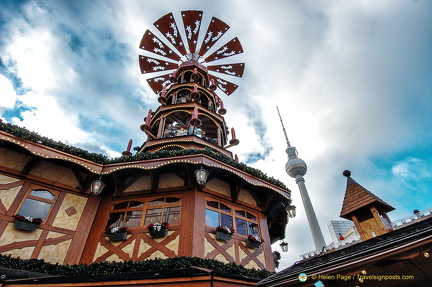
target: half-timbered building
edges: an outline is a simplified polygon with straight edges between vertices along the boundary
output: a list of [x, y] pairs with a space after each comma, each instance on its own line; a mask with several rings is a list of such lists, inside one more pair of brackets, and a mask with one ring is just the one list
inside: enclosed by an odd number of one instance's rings
[[[237, 86], [210, 74], [209, 69], [217, 72], [221, 69], [241, 76], [245, 64], [234, 64], [226, 67], [216, 66], [208, 67], [199, 59], [204, 50], [189, 52], [161, 83], [158, 77], [147, 80], [157, 94], [160, 106], [148, 112], [139, 132], [146, 132], [147, 140], [132, 155], [131, 142], [121, 158], [112, 160], [52, 141], [29, 131], [4, 123], [0, 132], [0, 254], [27, 259], [42, 259], [46, 262], [68, 265], [109, 261], [123, 262], [184, 256], [211, 259], [257, 269], [275, 271], [271, 243], [284, 238], [287, 221], [287, 207], [291, 206], [290, 192], [282, 183], [238, 162], [228, 148], [239, 144], [234, 129], [227, 126], [224, 115], [227, 111], [222, 100], [215, 92], [218, 87], [227, 94], [232, 93]], [[140, 55], [140, 68], [143, 73], [157, 69], [160, 63]], [[147, 51], [155, 36], [147, 30], [139, 47]], [[226, 46], [233, 51], [242, 52], [240, 42], [236, 38]], [[199, 16], [200, 11], [183, 11], [185, 22]], [[225, 27], [225, 23], [217, 19], [211, 23], [209, 29]], [[170, 18], [165, 16], [155, 23], [163, 30]], [[205, 60], [209, 62], [215, 57], [209, 56]]]

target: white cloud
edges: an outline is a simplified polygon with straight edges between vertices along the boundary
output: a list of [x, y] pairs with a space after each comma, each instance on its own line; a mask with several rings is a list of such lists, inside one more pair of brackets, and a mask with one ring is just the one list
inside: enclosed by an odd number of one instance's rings
[[408, 158], [404, 160], [396, 162], [396, 164], [392, 167], [391, 171], [394, 176], [408, 179], [413, 180], [424, 178], [432, 178], [432, 169], [430, 165], [423, 160], [415, 158]]
[[[56, 98], [49, 96], [43, 96], [31, 92], [20, 97], [20, 100], [27, 106], [33, 107], [37, 106], [37, 109], [22, 112], [23, 121], [19, 121], [16, 117], [13, 123], [25, 127], [30, 130], [37, 130], [40, 134], [54, 139], [73, 144], [87, 142], [91, 138], [90, 134], [84, 132], [77, 127], [77, 119], [76, 114], [69, 114], [60, 107], [59, 106]], [[39, 105], [38, 103], [43, 103], [43, 105]]]
[[[230, 98], [218, 91], [228, 111], [225, 117], [227, 125], [235, 128], [241, 145], [229, 149], [243, 161], [253, 153], [267, 155], [252, 165], [285, 183], [292, 191], [292, 197], [298, 208], [298, 216], [290, 221], [286, 235], [291, 251], [283, 256], [281, 268], [298, 260], [298, 255], [312, 250], [313, 246], [296, 183], [285, 172], [286, 144], [276, 109], [279, 105], [289, 138], [307, 164], [306, 184], [325, 237], [329, 243], [327, 221], [338, 218], [345, 189], [345, 179], [341, 174], [344, 169], [351, 169], [356, 180], [386, 201], [397, 203], [403, 211], [413, 209], [406, 201], [400, 203], [400, 196], [407, 197], [407, 182], [402, 181], [415, 171], [419, 187], [427, 186], [431, 171], [429, 167], [431, 134], [427, 132], [432, 124], [431, 84], [432, 62], [430, 54], [432, 40], [431, 5], [428, 1], [405, 2], [401, 1], [329, 1], [324, 4], [314, 1], [178, 1], [170, 0], [157, 5], [152, 1], [124, 1], [82, 2], [78, 1], [26, 2], [25, 14], [13, 13], [8, 23], [2, 26], [1, 59], [7, 70], [17, 76], [22, 85], [22, 102], [35, 109], [22, 113], [23, 121], [13, 120], [18, 124], [50, 137], [115, 156], [125, 148], [130, 137], [137, 146], [146, 139], [139, 127], [149, 108], [156, 109], [159, 104], [139, 71], [138, 55], [146, 53], [137, 47], [146, 29], [156, 30], [152, 23], [170, 11], [178, 18], [181, 10], [204, 10], [204, 24], [214, 15], [232, 26], [224, 40], [238, 36], [246, 53], [232, 58], [233, 62], [246, 62], [246, 70], [237, 90]], [[0, 76], [0, 113], [15, 103], [16, 95]], [[421, 154], [409, 158], [413, 146], [422, 150]], [[417, 195], [408, 194], [419, 202]]]
[[0, 105], [0, 114], [4, 114], [3, 113], [6, 109], [10, 109], [13, 108], [17, 98], [17, 96], [12, 84], [8, 79], [0, 74], [0, 100], [1, 98]]

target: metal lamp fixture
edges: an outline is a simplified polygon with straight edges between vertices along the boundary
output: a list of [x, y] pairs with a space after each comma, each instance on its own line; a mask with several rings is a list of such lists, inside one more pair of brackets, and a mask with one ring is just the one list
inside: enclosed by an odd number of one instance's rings
[[195, 171], [195, 174], [197, 182], [199, 186], [205, 186], [209, 172], [201, 167], [201, 168]]
[[280, 243], [281, 250], [284, 252], [287, 252], [288, 250], [288, 243], [287, 243], [283, 241]]
[[296, 206], [294, 205], [290, 205], [286, 207], [287, 212], [289, 217], [292, 218], [294, 218], [296, 215]]
[[107, 185], [105, 183], [101, 181], [101, 179], [102, 175], [101, 174], [99, 179], [92, 182], [90, 188], [90, 194], [94, 195], [98, 195], [102, 192], [103, 188]]

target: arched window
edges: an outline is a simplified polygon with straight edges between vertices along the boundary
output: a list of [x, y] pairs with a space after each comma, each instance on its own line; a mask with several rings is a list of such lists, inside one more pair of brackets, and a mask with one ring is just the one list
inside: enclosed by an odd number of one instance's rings
[[255, 237], [259, 236], [259, 230], [256, 216], [255, 216], [248, 212], [240, 210], [236, 210], [235, 212], [236, 224], [236, 232], [240, 234], [245, 236], [249, 234], [255, 236]]
[[260, 236], [258, 221], [256, 216], [249, 212], [242, 210], [237, 210], [229, 205], [214, 201], [207, 201], [206, 216], [206, 225], [213, 227], [221, 226], [226, 227], [233, 228], [235, 232], [241, 235], [246, 236], [249, 234], [255, 236]]
[[140, 227], [141, 219], [143, 211], [142, 209], [144, 204], [143, 202], [135, 201], [130, 201], [128, 202], [124, 202], [114, 205], [113, 211], [110, 216], [108, 223], [108, 228], [119, 227]]
[[149, 202], [149, 205], [147, 209], [145, 221], [145, 226], [146, 226], [152, 223], [158, 223], [167, 222], [171, 224], [176, 224], [180, 222], [180, 199], [169, 197], [164, 198], [160, 198]]
[[43, 221], [46, 218], [55, 200], [55, 195], [49, 191], [42, 189], [33, 189], [28, 195], [24, 201], [18, 213], [23, 216], [27, 216], [35, 218], [41, 218]]
[[214, 227], [221, 226], [226, 227], [233, 228], [233, 222], [232, 209], [226, 205], [215, 201], [207, 201], [206, 218], [206, 225]]
[[107, 228], [120, 227], [126, 227], [130, 228], [147, 226], [152, 223], [157, 223], [168, 222], [171, 224], [176, 224], [180, 223], [181, 198], [164, 197], [146, 201], [127, 201], [116, 204], [113, 207], [107, 224]]

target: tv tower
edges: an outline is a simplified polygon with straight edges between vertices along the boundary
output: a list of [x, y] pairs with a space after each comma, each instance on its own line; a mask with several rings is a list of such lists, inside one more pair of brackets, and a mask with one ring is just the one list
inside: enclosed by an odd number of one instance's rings
[[286, 171], [289, 176], [296, 179], [296, 182], [299, 188], [300, 193], [313, 239], [316, 250], [320, 250], [326, 246], [318, 221], [311, 202], [305, 185], [305, 181], [303, 177], [307, 171], [307, 166], [305, 162], [301, 159], [297, 157], [298, 154], [296, 148], [291, 145], [288, 139], [286, 132], [278, 107], [277, 108], [278, 112], [282, 126], [283, 130], [287, 143], [287, 147], [286, 152], [288, 156], [288, 161], [286, 164]]

